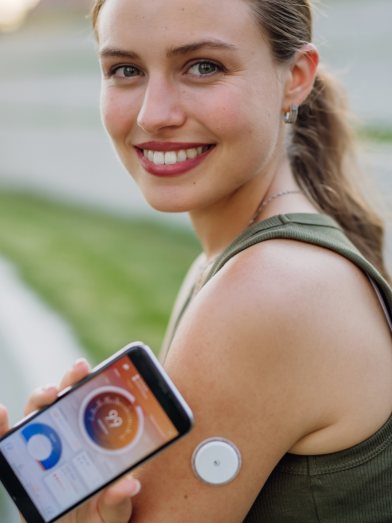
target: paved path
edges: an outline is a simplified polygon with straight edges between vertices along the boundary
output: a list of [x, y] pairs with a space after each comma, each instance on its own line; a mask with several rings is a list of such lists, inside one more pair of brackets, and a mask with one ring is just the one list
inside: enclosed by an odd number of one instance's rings
[[[71, 366], [76, 359], [83, 356], [84, 352], [69, 327], [60, 317], [47, 307], [37, 295], [27, 288], [19, 278], [16, 270], [10, 263], [0, 257], [0, 280], [1, 284], [0, 301], [0, 351], [1, 355], [0, 374], [0, 402], [9, 408], [11, 426], [23, 417], [23, 410], [30, 392], [35, 388], [50, 383], [60, 383], [65, 370]], [[13, 505], [8, 498], [4, 496], [6, 505], [3, 509], [7, 513], [0, 515], [0, 523], [20, 523]]]

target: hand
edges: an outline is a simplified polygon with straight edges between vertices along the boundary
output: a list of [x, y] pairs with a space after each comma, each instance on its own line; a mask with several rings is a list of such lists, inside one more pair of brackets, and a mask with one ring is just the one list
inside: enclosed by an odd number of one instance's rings
[[[58, 523], [128, 523], [131, 517], [132, 511], [132, 503], [130, 498], [135, 495], [140, 491], [140, 483], [130, 475], [127, 475], [96, 496], [92, 498], [86, 503], [82, 505], [72, 512], [62, 518]], [[26, 416], [35, 411], [43, 407], [51, 404], [56, 400], [58, 393], [66, 388], [75, 384], [84, 378], [89, 374], [90, 369], [89, 365], [85, 359], [81, 359], [76, 361], [73, 367], [66, 373], [58, 390], [55, 385], [50, 385], [35, 390], [30, 397], [26, 406], [25, 411]], [[6, 408], [0, 405], [0, 436], [4, 435], [9, 429], [8, 414]], [[24, 518], [20, 519], [24, 522]]]

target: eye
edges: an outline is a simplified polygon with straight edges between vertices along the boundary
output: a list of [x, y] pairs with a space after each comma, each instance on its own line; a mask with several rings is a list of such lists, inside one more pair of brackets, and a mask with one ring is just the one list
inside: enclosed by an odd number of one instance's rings
[[133, 77], [137, 76], [141, 74], [141, 71], [137, 68], [133, 66], [123, 66], [114, 70], [113, 73], [117, 75], [115, 76], [126, 78]]
[[199, 62], [190, 67], [188, 71], [189, 74], [198, 75], [198, 76], [203, 75], [207, 75], [212, 74], [218, 71], [219, 69], [218, 65], [215, 64], [211, 62]]

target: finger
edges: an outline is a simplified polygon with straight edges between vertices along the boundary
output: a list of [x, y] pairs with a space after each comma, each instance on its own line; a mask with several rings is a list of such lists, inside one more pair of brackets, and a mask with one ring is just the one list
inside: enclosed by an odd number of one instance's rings
[[140, 490], [141, 486], [139, 481], [130, 476], [126, 476], [106, 490], [100, 497], [98, 503], [98, 507], [102, 520], [106, 523], [128, 523], [132, 514], [132, 506], [131, 497], [137, 494]]
[[0, 403], [0, 437], [6, 433], [9, 429], [9, 425], [8, 412], [6, 408], [2, 405]]
[[76, 360], [73, 366], [65, 375], [61, 383], [60, 388], [60, 392], [66, 388], [74, 385], [86, 377], [87, 377], [90, 371], [90, 365], [84, 357], [80, 359]]
[[48, 405], [52, 404], [57, 398], [58, 391], [56, 386], [53, 383], [48, 385], [34, 390], [29, 398], [24, 412], [26, 416], [39, 409]]

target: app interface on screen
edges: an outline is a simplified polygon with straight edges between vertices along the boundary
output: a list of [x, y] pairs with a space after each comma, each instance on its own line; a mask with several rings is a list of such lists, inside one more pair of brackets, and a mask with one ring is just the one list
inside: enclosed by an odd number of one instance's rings
[[109, 367], [103, 372], [22, 427], [0, 444], [1, 451], [23, 485], [45, 521], [49, 521], [118, 475], [162, 445], [178, 436], [177, 430], [129, 358], [125, 356]]

